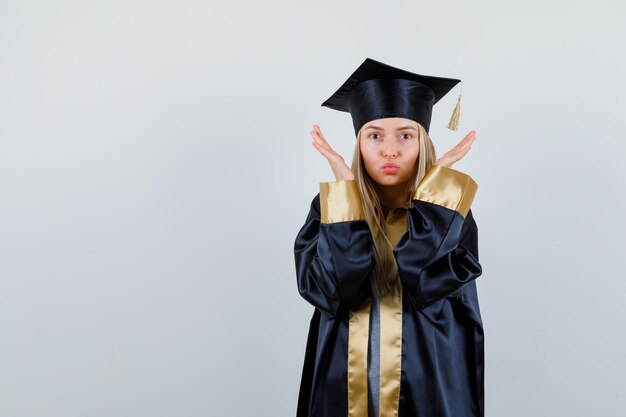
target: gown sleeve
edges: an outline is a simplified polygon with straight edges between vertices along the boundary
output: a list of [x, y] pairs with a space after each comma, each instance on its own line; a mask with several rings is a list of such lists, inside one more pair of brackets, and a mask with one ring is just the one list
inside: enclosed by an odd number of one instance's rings
[[432, 165], [418, 186], [412, 198], [412, 206], [409, 210], [407, 231], [401, 238], [393, 251], [397, 262], [400, 278], [403, 286], [418, 305], [422, 308], [457, 292], [467, 283], [481, 276], [482, 269], [478, 260], [477, 239], [477, 228], [470, 207], [477, 189], [477, 184], [470, 176], [454, 169], [438, 165]]
[[373, 240], [370, 230], [365, 218], [356, 180], [341, 181], [320, 183], [320, 193], [314, 197], [305, 223], [298, 233], [295, 241], [294, 249], [298, 291], [303, 298], [327, 316], [332, 317], [343, 315], [367, 297], [370, 290], [369, 277], [374, 265]]

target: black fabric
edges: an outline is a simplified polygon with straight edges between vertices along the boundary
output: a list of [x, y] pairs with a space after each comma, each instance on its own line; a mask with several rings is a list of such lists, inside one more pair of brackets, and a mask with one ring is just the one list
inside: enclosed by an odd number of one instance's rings
[[[481, 274], [482, 270], [477, 258], [463, 243], [467, 244], [470, 233], [475, 232], [476, 228], [471, 209], [465, 220], [458, 212], [439, 205], [419, 200], [412, 200], [413, 207], [409, 212], [408, 230], [400, 239], [393, 251], [398, 265], [402, 285], [420, 306], [425, 306], [453, 293], [465, 284]], [[459, 242], [463, 226], [465, 226], [465, 242]]]
[[298, 287], [300, 295], [328, 317], [343, 316], [352, 308], [370, 294], [369, 275], [374, 266], [373, 249], [373, 239], [367, 222], [363, 220], [325, 224], [320, 223], [320, 204], [319, 192], [312, 202], [310, 211], [305, 224], [300, 231], [295, 243], [295, 252]]
[[391, 117], [403, 117], [418, 122], [429, 132], [433, 106], [455, 86], [461, 80], [457, 79], [422, 75], [403, 70], [383, 63], [367, 57], [362, 63], [333, 95], [323, 102], [322, 106], [350, 113], [352, 118], [355, 135], [364, 124], [372, 120]]
[[[477, 227], [470, 209], [465, 219], [456, 211], [431, 203], [413, 199], [408, 220], [408, 228], [394, 249], [403, 288], [403, 318], [402, 373], [399, 408], [399, 417], [427, 416], [432, 417], [484, 417], [484, 339], [475, 280], [483, 272], [478, 260]], [[365, 219], [320, 225], [319, 193], [313, 200], [305, 223], [297, 235], [294, 246], [298, 291], [315, 308], [309, 331], [298, 402], [297, 417], [347, 417], [347, 379], [348, 311], [370, 296], [369, 275], [374, 265], [372, 236]]]

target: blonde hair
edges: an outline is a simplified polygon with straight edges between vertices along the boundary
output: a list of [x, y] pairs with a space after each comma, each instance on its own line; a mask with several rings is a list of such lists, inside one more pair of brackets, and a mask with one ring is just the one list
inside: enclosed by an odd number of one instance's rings
[[[354, 174], [361, 197], [366, 219], [375, 241], [373, 246], [375, 261], [374, 269], [371, 274], [370, 281], [372, 292], [378, 295], [395, 294], [401, 287], [396, 263], [394, 259], [389, 259], [387, 246], [391, 244], [386, 235], [386, 230], [381, 203], [374, 186], [374, 181], [366, 171], [360, 149], [360, 143], [362, 128], [358, 133], [351, 168]], [[422, 125], [418, 123], [418, 131], [419, 153], [417, 163], [417, 173], [409, 193], [406, 197], [408, 203], [411, 203], [411, 198], [416, 188], [428, 169], [436, 161], [436, 151], [430, 137]]]

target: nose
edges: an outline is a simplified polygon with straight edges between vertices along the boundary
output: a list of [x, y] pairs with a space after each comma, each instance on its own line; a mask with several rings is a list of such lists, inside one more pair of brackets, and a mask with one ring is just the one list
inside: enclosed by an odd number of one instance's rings
[[382, 152], [384, 157], [387, 158], [396, 158], [398, 153], [396, 147], [394, 143], [387, 143], [383, 149]]

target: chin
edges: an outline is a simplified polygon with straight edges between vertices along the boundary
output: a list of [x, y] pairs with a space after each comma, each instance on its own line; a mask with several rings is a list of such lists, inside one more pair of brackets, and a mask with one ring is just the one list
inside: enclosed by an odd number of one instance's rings
[[380, 185], [385, 186], [391, 186], [401, 184], [405, 182], [399, 178], [394, 176], [385, 176], [387, 177], [378, 178], [374, 180]]

